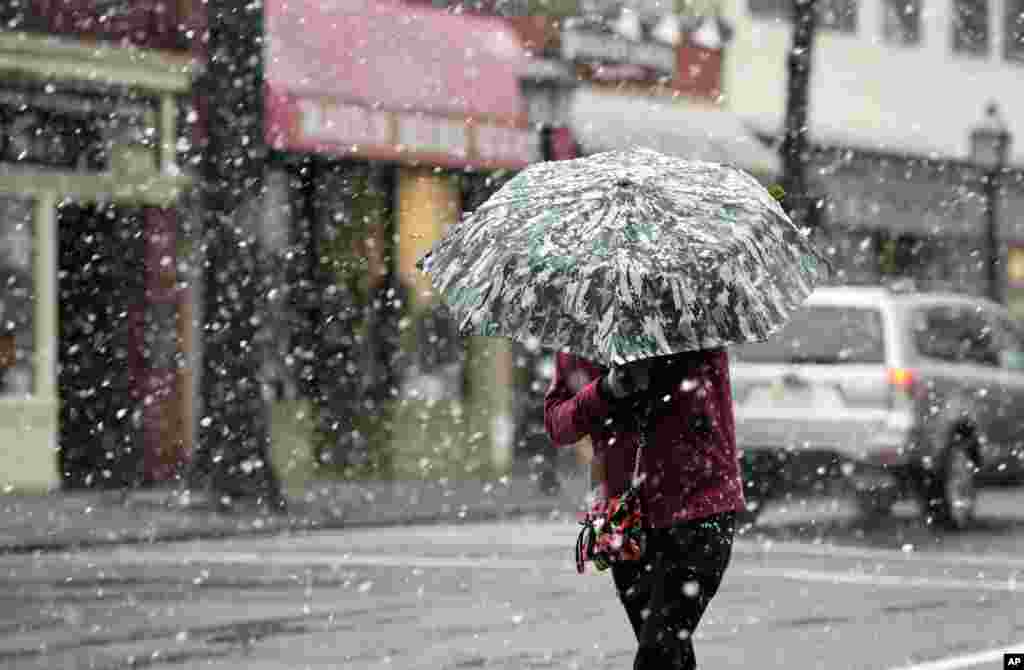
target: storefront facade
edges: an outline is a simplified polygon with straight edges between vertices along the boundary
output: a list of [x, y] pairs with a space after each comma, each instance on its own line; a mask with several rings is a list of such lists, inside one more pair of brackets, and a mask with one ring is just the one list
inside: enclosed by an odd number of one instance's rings
[[[888, 154], [841, 147], [817, 147], [812, 169], [816, 191], [825, 195], [826, 211], [823, 234], [832, 248], [839, 275], [838, 280], [845, 283], [877, 283], [903, 278], [914, 280], [921, 286], [986, 296], [987, 266], [990, 261], [986, 235], [986, 205], [983, 193], [983, 174], [975, 167], [964, 162], [903, 154]], [[1019, 261], [1024, 240], [1024, 173], [1010, 169], [1003, 179], [1003, 188], [996, 204], [1006, 283], [1003, 293], [1009, 310], [1024, 318], [1024, 293], [1021, 288], [1024, 269]]]
[[[161, 448], [185, 450], [181, 405], [185, 398], [178, 363], [175, 207], [191, 182], [178, 171], [176, 151], [178, 100], [192, 88], [190, 60], [165, 52], [101, 46], [28, 33], [0, 33], [0, 122], [0, 275], [6, 284], [0, 298], [0, 459], [8, 490], [41, 491], [59, 487], [124, 487], [161, 476]], [[170, 330], [170, 336], [155, 341], [150, 334]]]
[[[381, 3], [351, 13], [310, 0], [303, 2], [273, 0], [265, 4], [268, 47], [266, 63], [266, 141], [274, 153], [271, 183], [284, 190], [271, 198], [289, 206], [279, 226], [299, 265], [307, 268], [305, 297], [295, 291], [294, 316], [281, 319], [308, 323], [318, 335], [307, 342], [321, 369], [292, 364], [295, 392], [313, 398], [322, 431], [321, 460], [341, 467], [366, 465], [368, 459], [389, 460], [394, 475], [430, 474], [431, 453], [416, 451], [432, 440], [431, 448], [462, 449], [471, 440], [482, 468], [506, 468], [510, 460], [513, 402], [511, 349], [507, 343], [479, 338], [460, 344], [426, 278], [415, 267], [416, 260], [490, 188], [496, 188], [504, 177], [541, 158], [539, 134], [529, 126], [518, 80], [528, 60], [516, 36], [498, 19], [452, 15], [439, 10]], [[362, 45], [350, 51], [338, 50], [338, 42]], [[423, 472], [409, 471], [409, 463], [422, 463]], [[378, 450], [376, 455], [358, 453], [361, 448]]]
[[560, 116], [554, 124], [570, 131], [579, 151], [584, 154], [642, 146], [682, 158], [728, 163], [746, 170], [767, 183], [776, 180], [780, 169], [778, 153], [771, 150], [721, 101], [721, 69], [728, 28], [710, 16], [687, 25], [677, 16], [672, 36], [652, 25], [630, 40], [610, 28], [606, 22], [575, 19], [558, 22], [540, 17], [510, 17], [509, 22], [536, 52], [543, 54], [552, 62], [567, 67], [577, 84], [558, 107]]

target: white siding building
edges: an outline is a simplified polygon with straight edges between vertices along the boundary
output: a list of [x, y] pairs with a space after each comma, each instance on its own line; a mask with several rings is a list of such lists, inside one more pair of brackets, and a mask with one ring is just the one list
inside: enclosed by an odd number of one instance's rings
[[[1015, 138], [1010, 161], [1018, 169], [1008, 176], [1000, 210], [1001, 234], [1010, 245], [1010, 267], [1019, 258], [1017, 244], [1024, 244], [1024, 190], [1020, 168], [1024, 167], [1024, 0], [819, 0], [822, 10], [813, 56], [809, 117], [810, 138], [816, 149], [814, 177], [818, 188], [829, 196], [830, 225], [837, 234], [838, 254], [854, 279], [866, 277], [897, 255], [896, 269], [922, 278], [948, 280], [965, 290], [977, 290], [983, 259], [984, 212], [978, 172], [969, 165], [969, 130], [982, 120], [987, 103], [995, 101]], [[791, 25], [787, 18], [789, 0], [722, 0], [722, 16], [736, 28], [723, 63], [724, 104], [766, 137], [781, 136], [787, 85], [786, 55], [791, 43]], [[1019, 279], [1010, 272], [1010, 298]], [[976, 253], [966, 254], [965, 243]]]
[[[969, 128], [981, 119], [986, 102], [996, 101], [1010, 127], [1018, 137], [1014, 151], [1015, 163], [1024, 166], [1024, 0], [827, 0], [824, 14], [846, 18], [821, 22], [813, 54], [810, 125], [815, 140], [880, 150], [967, 159]], [[780, 9], [788, 6], [788, 0], [723, 0], [723, 14], [737, 29], [722, 73], [728, 106], [760, 128], [773, 131], [781, 128], [786, 89], [786, 55], [791, 39], [791, 26]], [[956, 16], [969, 16], [980, 23], [972, 32]]]

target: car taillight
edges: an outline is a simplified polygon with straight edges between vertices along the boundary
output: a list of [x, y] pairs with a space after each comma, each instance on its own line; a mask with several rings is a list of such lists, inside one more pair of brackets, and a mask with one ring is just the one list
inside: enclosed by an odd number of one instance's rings
[[895, 395], [908, 399], [916, 398], [920, 388], [915, 371], [903, 368], [889, 368], [887, 374], [888, 382]]
[[908, 390], [913, 388], [915, 381], [915, 376], [913, 371], [905, 368], [890, 368], [888, 371], [888, 379], [891, 386], [898, 388]]

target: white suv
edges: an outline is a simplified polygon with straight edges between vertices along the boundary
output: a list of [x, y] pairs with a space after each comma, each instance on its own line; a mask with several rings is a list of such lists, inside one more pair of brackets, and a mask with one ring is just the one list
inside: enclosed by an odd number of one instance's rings
[[963, 528], [974, 515], [977, 474], [1019, 477], [1024, 467], [1024, 334], [1004, 308], [982, 299], [948, 293], [903, 293], [880, 287], [837, 287], [817, 290], [800, 313], [769, 342], [734, 347], [732, 351], [732, 376], [738, 436], [752, 507], [793, 487], [818, 486], [835, 478], [851, 481], [862, 505], [873, 513], [886, 512], [899, 496], [918, 495], [928, 518], [951, 528]]

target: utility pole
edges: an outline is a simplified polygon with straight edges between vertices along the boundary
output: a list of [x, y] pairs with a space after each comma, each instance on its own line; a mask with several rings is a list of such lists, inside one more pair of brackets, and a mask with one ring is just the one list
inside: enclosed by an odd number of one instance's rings
[[199, 83], [207, 109], [206, 141], [202, 157], [201, 188], [204, 269], [202, 409], [199, 431], [199, 444], [189, 483], [207, 486], [223, 506], [239, 498], [255, 498], [257, 502], [279, 510], [284, 501], [270, 461], [269, 412], [264, 399], [261, 366], [262, 355], [255, 341], [261, 321], [261, 298], [267, 287], [252, 219], [260, 215], [259, 204], [262, 191], [267, 150], [263, 140], [263, 5], [245, 0], [207, 0], [209, 35], [206, 68]]
[[810, 79], [813, 56], [812, 50], [818, 21], [816, 0], [792, 0], [793, 38], [787, 61], [788, 81], [786, 104], [784, 137], [781, 149], [784, 173], [782, 185], [786, 192], [783, 205], [797, 225], [809, 225], [815, 217], [812, 208], [816, 206], [809, 193], [807, 174], [807, 165], [809, 161], [808, 116]]
[[988, 256], [986, 265], [987, 293], [990, 300], [997, 304], [1004, 304], [1002, 287], [1004, 282], [1004, 268], [1002, 262], [1002, 253], [999, 237], [998, 209], [1003, 165], [987, 174], [984, 184], [985, 201], [986, 241], [986, 248]]

